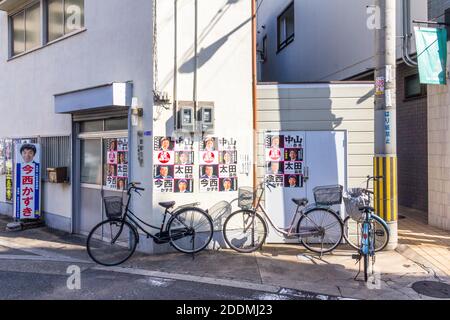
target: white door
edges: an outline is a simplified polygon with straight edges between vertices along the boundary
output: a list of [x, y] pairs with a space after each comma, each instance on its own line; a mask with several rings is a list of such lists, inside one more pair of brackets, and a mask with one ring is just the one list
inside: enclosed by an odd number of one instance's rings
[[[270, 190], [266, 189], [265, 208], [276, 226], [285, 229], [289, 227], [295, 214], [296, 206], [292, 201], [293, 198], [308, 198], [310, 203], [314, 203], [313, 189], [318, 186], [341, 184], [346, 189], [347, 173], [346, 155], [347, 151], [346, 133], [342, 131], [300, 131], [296, 132], [267, 132], [266, 137], [266, 159], [267, 173], [266, 178], [277, 180], [277, 188]], [[303, 184], [299, 183], [296, 187], [290, 187], [297, 176], [298, 171], [292, 171], [292, 160], [295, 155], [292, 150], [298, 152], [298, 162], [301, 162], [301, 176], [299, 180], [303, 180]], [[267, 243], [276, 243], [291, 242], [284, 239], [269, 223], [269, 233]], [[278, 135], [280, 142], [280, 159], [275, 159], [277, 155], [276, 146], [271, 146], [271, 140]], [[270, 160], [278, 160], [281, 169], [278, 175], [273, 174], [277, 166]], [[342, 212], [340, 205], [333, 208]], [[302, 140], [301, 144], [291, 143]], [[300, 165], [296, 164], [297, 170]]]

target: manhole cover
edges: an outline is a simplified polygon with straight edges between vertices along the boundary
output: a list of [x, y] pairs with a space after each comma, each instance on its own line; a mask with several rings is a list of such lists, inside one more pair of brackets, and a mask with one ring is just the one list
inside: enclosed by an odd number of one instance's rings
[[412, 285], [413, 290], [420, 294], [431, 297], [443, 299], [449, 299], [450, 297], [450, 285], [444, 283], [429, 281], [419, 281], [421, 282], [417, 282]]

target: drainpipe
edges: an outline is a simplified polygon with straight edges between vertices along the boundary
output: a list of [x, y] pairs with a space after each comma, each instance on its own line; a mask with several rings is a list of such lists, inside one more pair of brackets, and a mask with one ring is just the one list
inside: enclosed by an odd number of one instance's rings
[[413, 67], [417, 66], [417, 62], [412, 59], [409, 54], [411, 47], [410, 48], [411, 32], [410, 23], [411, 13], [410, 0], [402, 0], [403, 33], [402, 56], [403, 61], [409, 66]]
[[194, 43], [194, 79], [193, 90], [194, 110], [194, 117], [198, 116], [197, 115], [198, 103], [198, 0], [195, 0], [195, 27], [194, 38], [195, 36]]
[[173, 86], [173, 112], [174, 124], [175, 132], [177, 129], [177, 125], [178, 127], [177, 120], [177, 102], [178, 98], [177, 94], [178, 76], [178, 59], [177, 55], [178, 47], [178, 10], [177, 6], [178, 0], [174, 0], [174, 63]]
[[257, 49], [257, 39], [256, 41], [257, 33], [257, 16], [256, 18], [257, 11], [256, 4], [256, 0], [251, 0], [252, 4], [251, 6], [252, 14], [252, 93], [253, 115], [253, 184], [255, 189], [257, 185], [257, 163], [258, 147], [257, 143], [258, 139], [258, 135], [257, 128], [258, 130], [257, 121], [257, 55], [256, 57]]

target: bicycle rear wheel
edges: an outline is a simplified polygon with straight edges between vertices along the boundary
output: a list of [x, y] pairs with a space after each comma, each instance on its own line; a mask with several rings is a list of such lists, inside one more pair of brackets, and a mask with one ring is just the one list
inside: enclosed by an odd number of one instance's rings
[[92, 229], [87, 239], [87, 251], [92, 260], [99, 264], [106, 266], [115, 266], [120, 264], [129, 259], [136, 249], [138, 241], [138, 235], [134, 227], [126, 221], [118, 220], [107, 220], [100, 223]]
[[[374, 230], [374, 246], [375, 252], [379, 252], [385, 249], [389, 241], [389, 232], [386, 226], [383, 222], [379, 216], [372, 215], [372, 230]], [[344, 221], [344, 238], [349, 245], [356, 250], [359, 250], [361, 245], [361, 229], [362, 225], [360, 221], [356, 221], [348, 217]]]
[[304, 214], [300, 219], [298, 224], [297, 233], [302, 234], [306, 230], [315, 232], [315, 234], [305, 237], [301, 237], [300, 241], [308, 250], [321, 254], [331, 252], [341, 243], [343, 236], [343, 224], [341, 219], [336, 214], [329, 210], [320, 208], [316, 208]]
[[267, 230], [266, 223], [260, 215], [254, 211], [248, 210], [243, 210], [232, 213], [226, 220], [223, 229], [224, 238], [229, 247], [238, 252], [245, 253], [250, 253], [259, 249], [263, 244], [267, 235]]
[[183, 253], [189, 253], [187, 254], [198, 253], [207, 247], [211, 240], [214, 232], [212, 219], [207, 213], [200, 209], [195, 207], [180, 209], [171, 219], [168, 224], [167, 230], [171, 239], [170, 242], [174, 248]]

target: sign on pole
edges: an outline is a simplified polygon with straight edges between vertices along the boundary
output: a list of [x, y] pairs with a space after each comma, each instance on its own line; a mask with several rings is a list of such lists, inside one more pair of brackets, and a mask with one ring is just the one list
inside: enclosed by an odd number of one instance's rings
[[15, 179], [16, 183], [15, 188], [15, 215], [16, 219], [39, 219], [41, 215], [40, 202], [40, 191], [41, 187], [40, 183], [41, 179], [40, 152], [40, 144], [35, 144], [28, 143], [24, 144], [16, 144], [15, 153], [16, 166], [15, 175]]

